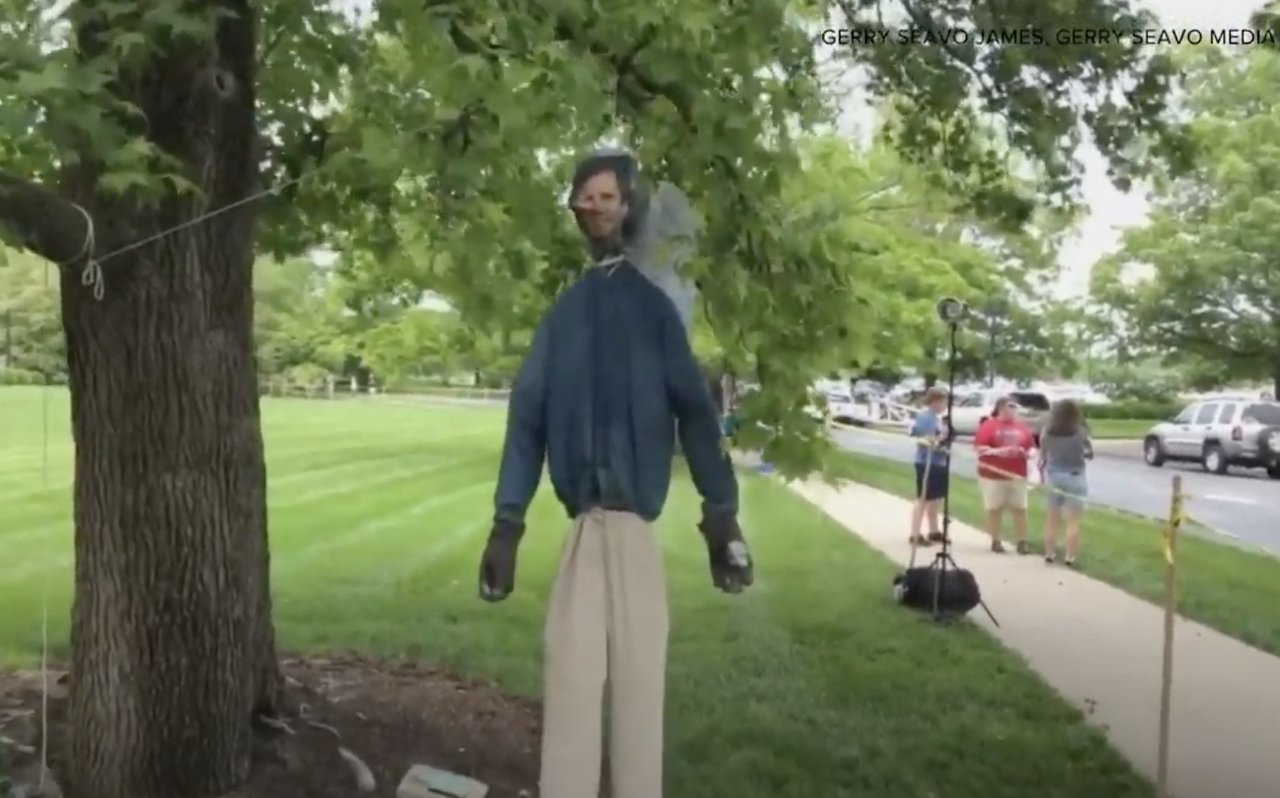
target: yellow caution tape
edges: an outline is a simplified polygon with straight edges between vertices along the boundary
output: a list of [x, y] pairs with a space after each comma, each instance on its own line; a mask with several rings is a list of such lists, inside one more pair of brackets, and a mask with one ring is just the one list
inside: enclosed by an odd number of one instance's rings
[[1184, 501], [1186, 497], [1180, 490], [1172, 497], [1169, 520], [1163, 531], [1164, 552], [1166, 561], [1169, 565], [1173, 565], [1175, 561], [1173, 546], [1173, 540], [1174, 536], [1185, 520]]

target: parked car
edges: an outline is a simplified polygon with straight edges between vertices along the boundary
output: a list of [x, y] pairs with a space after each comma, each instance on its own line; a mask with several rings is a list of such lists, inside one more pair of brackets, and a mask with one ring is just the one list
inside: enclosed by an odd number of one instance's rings
[[826, 398], [829, 420], [841, 425], [865, 427], [881, 419], [883, 400], [882, 396], [856, 388], [851, 394], [836, 392], [827, 394]]
[[849, 393], [837, 391], [831, 391], [824, 394], [827, 421], [848, 425], [853, 423], [854, 405], [853, 398]]
[[[834, 422], [846, 425], [865, 425], [865, 420], [858, 417], [858, 411], [853, 398], [847, 391], [835, 390], [829, 390], [821, 392], [814, 392], [813, 400], [806, 408], [806, 413], [815, 420], [828, 425]], [[864, 407], [862, 415], [866, 415]]]
[[1272, 479], [1280, 479], [1280, 402], [1229, 398], [1196, 402], [1189, 405], [1173, 418], [1155, 425], [1144, 438], [1144, 458], [1148, 465], [1158, 467], [1169, 461], [1199, 462], [1206, 471], [1223, 475], [1233, 466], [1252, 468], [1265, 468]]
[[970, 436], [976, 433], [978, 427], [990, 414], [999, 398], [1008, 397], [1015, 403], [1019, 415], [1037, 438], [1046, 423], [1051, 404], [1045, 393], [1035, 391], [988, 389], [956, 395], [949, 423], [955, 434]]

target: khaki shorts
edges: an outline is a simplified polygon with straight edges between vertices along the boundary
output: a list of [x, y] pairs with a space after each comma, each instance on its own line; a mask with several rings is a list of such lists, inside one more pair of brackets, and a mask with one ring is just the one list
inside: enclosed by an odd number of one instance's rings
[[1027, 506], [1027, 490], [1026, 483], [1021, 480], [980, 478], [978, 481], [985, 509], [989, 511], [1004, 510], [1025, 510]]

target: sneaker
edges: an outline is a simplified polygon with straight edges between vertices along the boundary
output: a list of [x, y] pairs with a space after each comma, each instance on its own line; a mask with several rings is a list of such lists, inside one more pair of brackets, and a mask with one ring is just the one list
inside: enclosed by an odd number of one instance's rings
[[993, 540], [990, 547], [992, 552], [997, 553], [1005, 553], [1005, 549], [1001, 541], [997, 540]]
[[1030, 553], [1030, 548], [1028, 542], [1024, 540], [1020, 540], [1016, 542], [1016, 552], [1020, 555], [1025, 555]]
[[926, 547], [930, 545], [928, 540], [922, 535], [917, 534], [909, 536], [909, 543], [914, 547]]
[[1050, 553], [1045, 554], [1044, 559], [1047, 564], [1055, 564], [1057, 559], [1055, 553], [1050, 552]]
[[941, 543], [945, 541], [945, 537], [941, 531], [933, 531], [928, 534], [928, 541], [932, 543]]
[[1075, 567], [1075, 557], [1066, 557], [1063, 562], [1064, 566], [1071, 568]]

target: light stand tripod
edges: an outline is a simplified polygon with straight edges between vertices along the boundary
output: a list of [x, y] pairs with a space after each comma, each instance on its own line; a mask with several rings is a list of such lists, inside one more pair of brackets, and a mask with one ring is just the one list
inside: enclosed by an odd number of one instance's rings
[[[932, 612], [935, 622], [943, 622], [951, 618], [941, 609], [941, 599], [948, 580], [948, 570], [954, 580], [961, 570], [952, 556], [950, 550], [951, 537], [950, 490], [950, 476], [951, 466], [950, 447], [954, 436], [951, 421], [954, 403], [957, 362], [957, 339], [959, 324], [967, 313], [967, 307], [960, 300], [945, 297], [936, 304], [938, 318], [949, 326], [949, 349], [947, 359], [946, 435], [941, 445], [947, 452], [943, 467], [947, 478], [947, 490], [943, 493], [941, 527], [942, 535], [941, 548], [936, 552], [933, 563], [929, 567], [933, 581], [933, 601]], [[999, 623], [985, 602], [980, 597], [978, 603], [994, 625], [1000, 627]]]

